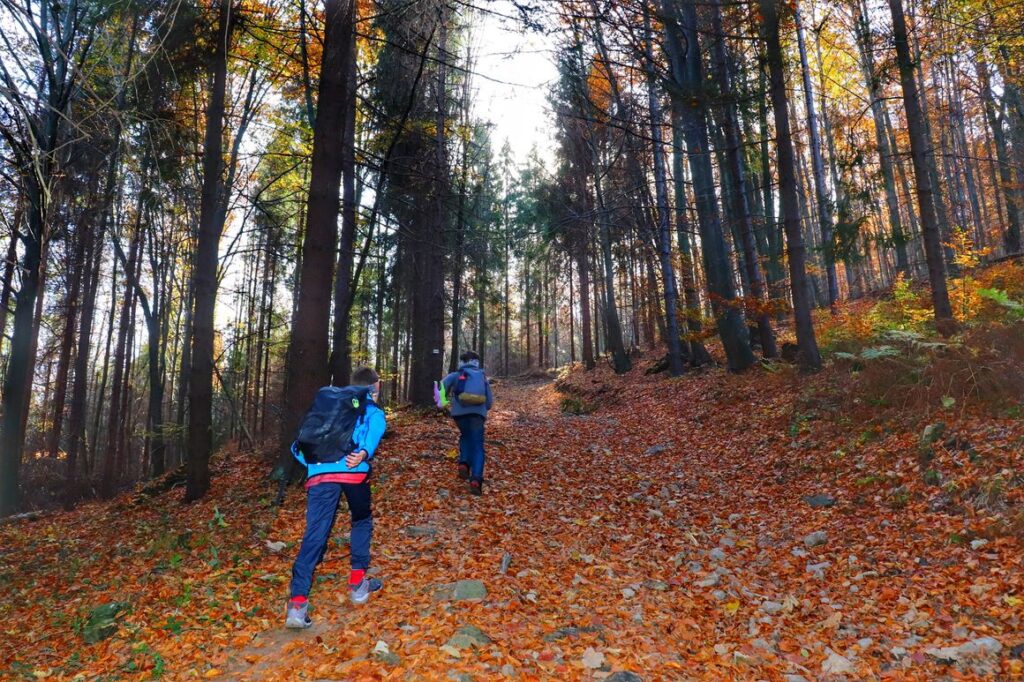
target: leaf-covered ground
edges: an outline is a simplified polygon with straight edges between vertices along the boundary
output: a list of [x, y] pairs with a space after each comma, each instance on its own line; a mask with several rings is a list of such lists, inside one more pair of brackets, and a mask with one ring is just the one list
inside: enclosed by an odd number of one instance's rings
[[[950, 417], [923, 459], [921, 423], [867, 421], [829, 373], [809, 379], [786, 371], [755, 370], [736, 377], [714, 369], [679, 379], [644, 376], [642, 367], [621, 378], [604, 370], [573, 374], [556, 385], [539, 380], [501, 383], [488, 432], [488, 484], [484, 498], [470, 497], [455, 476], [455, 429], [446, 418], [403, 413], [394, 418], [375, 473], [375, 566], [385, 586], [365, 607], [347, 603], [347, 518], [341, 517], [312, 597], [316, 627], [298, 634], [281, 629], [291, 560], [302, 532], [304, 495], [294, 489], [280, 513], [267, 506], [273, 492], [261, 466], [242, 454], [221, 453], [211, 499], [183, 507], [179, 490], [149, 498], [140, 494], [0, 527], [0, 677], [7, 679], [449, 679], [774, 680], [859, 679], [1008, 679], [1022, 675], [1024, 596], [1021, 547], [1024, 431], [1020, 421]], [[111, 601], [122, 605], [113, 635], [89, 645], [97, 628], [89, 612]], [[487, 596], [477, 600], [458, 600], [443, 586], [462, 580], [482, 581]]]

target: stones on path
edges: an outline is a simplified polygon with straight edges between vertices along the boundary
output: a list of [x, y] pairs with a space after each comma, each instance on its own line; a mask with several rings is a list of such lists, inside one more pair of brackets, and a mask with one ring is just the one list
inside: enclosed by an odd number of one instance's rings
[[434, 597], [434, 601], [480, 601], [486, 598], [487, 594], [487, 589], [483, 582], [478, 580], [460, 580], [455, 582], [441, 585], [435, 588]]
[[760, 604], [760, 610], [769, 615], [774, 615], [782, 611], [784, 607], [782, 603], [774, 601], [766, 600]]
[[718, 547], [714, 547], [709, 553], [709, 558], [713, 561], [722, 561], [726, 558], [726, 554], [724, 550]]
[[999, 641], [992, 637], [985, 636], [975, 639], [955, 647], [930, 648], [925, 651], [926, 654], [941, 661], [956, 663], [974, 661], [982, 661], [998, 656], [1003, 647]]
[[816, 495], [805, 496], [801, 499], [812, 508], [830, 508], [836, 505], [836, 500], [833, 496], [826, 494], [814, 494]]
[[806, 547], [811, 548], [823, 545], [828, 542], [828, 535], [826, 531], [816, 531], [807, 535], [803, 538], [803, 542]]
[[646, 449], [644, 455], [651, 456], [659, 454], [669, 449], [673, 444], [657, 444]]
[[118, 616], [128, 609], [129, 604], [115, 601], [106, 603], [96, 607], [91, 610], [82, 631], [83, 638], [87, 644], [94, 644], [111, 636], [119, 629]]
[[433, 537], [437, 535], [437, 529], [431, 526], [409, 526], [404, 531], [407, 536], [414, 538]]
[[500, 562], [499, 569], [499, 574], [505, 575], [510, 567], [512, 560], [512, 556], [509, 552], [505, 552], [502, 557]]
[[576, 637], [583, 633], [591, 634], [600, 632], [603, 628], [600, 626], [584, 626], [582, 627], [568, 626], [556, 630], [550, 633], [543, 635], [542, 639], [546, 642], [552, 642], [569, 637]]
[[840, 655], [833, 651], [827, 649], [828, 655], [822, 664], [821, 669], [822, 673], [826, 675], [843, 675], [854, 671], [854, 665], [850, 660]]
[[605, 678], [605, 682], [643, 682], [643, 678], [633, 672], [627, 671], [617, 671]]
[[400, 664], [401, 661], [399, 656], [390, 651], [388, 644], [383, 640], [378, 640], [372, 652], [375, 659], [388, 665], [396, 666]]
[[582, 662], [584, 667], [592, 670], [600, 668], [604, 663], [604, 654], [592, 647], [587, 647], [582, 656]]
[[459, 627], [456, 631], [440, 649], [455, 658], [461, 658], [462, 652], [484, 646], [491, 643], [492, 640], [481, 630], [477, 627], [471, 624], [467, 624]]
[[720, 577], [718, 573], [712, 573], [707, 577], [701, 580], [696, 583], [699, 587], [714, 587], [720, 585]]

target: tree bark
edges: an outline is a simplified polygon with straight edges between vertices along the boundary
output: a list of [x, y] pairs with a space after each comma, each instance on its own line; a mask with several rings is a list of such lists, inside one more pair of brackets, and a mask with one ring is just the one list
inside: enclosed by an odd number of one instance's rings
[[203, 173], [198, 236], [193, 274], [194, 308], [192, 324], [192, 343], [189, 385], [189, 416], [185, 501], [194, 501], [204, 496], [210, 484], [209, 462], [213, 447], [212, 416], [214, 357], [214, 317], [218, 284], [217, 276], [220, 240], [223, 229], [223, 216], [219, 207], [224, 193], [222, 148], [226, 92], [227, 61], [231, 30], [231, 8], [229, 0], [221, 0], [218, 6], [217, 30], [214, 34], [214, 47], [210, 67], [213, 83], [207, 106], [202, 169]]
[[766, 44], [766, 57], [769, 69], [770, 89], [776, 134], [776, 146], [779, 180], [779, 190], [782, 200], [783, 222], [785, 229], [799, 361], [804, 370], [818, 370], [822, 365], [814, 331], [806, 270], [806, 252], [801, 231], [795, 156], [790, 129], [783, 57], [780, 39], [780, 21], [779, 10], [782, 0], [759, 0], [762, 19], [762, 36]]
[[957, 327], [953, 318], [947, 288], [940, 231], [927, 157], [931, 144], [928, 136], [914, 72], [914, 65], [910, 51], [902, 0], [888, 0], [893, 20], [894, 36], [911, 148], [911, 153], [917, 188], [917, 193], [933, 308], [937, 326], [942, 334], [950, 333]]

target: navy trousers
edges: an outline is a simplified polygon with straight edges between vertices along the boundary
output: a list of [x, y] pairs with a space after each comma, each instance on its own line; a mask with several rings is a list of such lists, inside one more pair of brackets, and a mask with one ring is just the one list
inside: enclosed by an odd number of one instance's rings
[[483, 473], [485, 462], [484, 442], [485, 432], [485, 418], [479, 415], [472, 414], [453, 417], [460, 431], [460, 463], [466, 463], [470, 468], [470, 478], [477, 480], [483, 480]]
[[322, 562], [335, 520], [341, 495], [345, 495], [351, 514], [352, 523], [350, 549], [350, 560], [352, 569], [367, 569], [370, 565], [370, 549], [373, 525], [371, 510], [371, 488], [368, 480], [358, 484], [326, 482], [312, 486], [308, 490], [305, 532], [298, 555], [293, 565], [290, 589], [291, 597], [308, 596], [312, 583], [315, 568]]

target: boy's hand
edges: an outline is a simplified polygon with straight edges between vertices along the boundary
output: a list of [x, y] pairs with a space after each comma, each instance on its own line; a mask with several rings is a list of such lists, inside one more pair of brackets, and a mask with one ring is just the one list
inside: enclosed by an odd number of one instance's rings
[[360, 464], [366, 457], [368, 453], [364, 450], [359, 450], [348, 455], [345, 460], [346, 466], [349, 468], [353, 468]]

